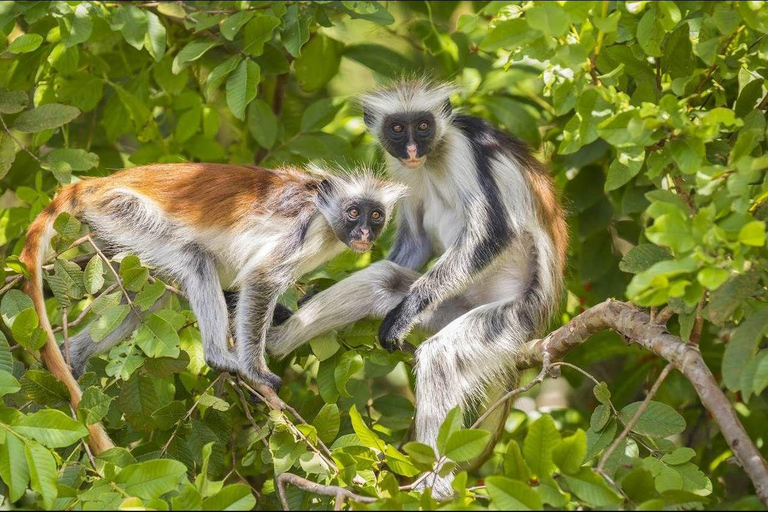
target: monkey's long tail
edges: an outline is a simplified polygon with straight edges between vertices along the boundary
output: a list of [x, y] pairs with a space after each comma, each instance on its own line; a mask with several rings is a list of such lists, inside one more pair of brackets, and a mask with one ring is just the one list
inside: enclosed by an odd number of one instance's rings
[[[59, 380], [64, 383], [69, 392], [71, 405], [76, 410], [81, 400], [82, 391], [63, 358], [47, 316], [43, 291], [43, 272], [42, 267], [47, 249], [54, 232], [53, 224], [58, 215], [65, 212], [74, 215], [82, 211], [82, 205], [79, 200], [80, 183], [64, 188], [33, 222], [28, 231], [26, 243], [20, 257], [21, 261], [25, 263], [30, 274], [30, 278], [24, 287], [24, 291], [31, 297], [41, 325], [46, 334], [47, 341], [40, 351], [43, 362], [49, 371]], [[94, 453], [98, 454], [115, 446], [101, 424], [89, 425], [89, 443]]]

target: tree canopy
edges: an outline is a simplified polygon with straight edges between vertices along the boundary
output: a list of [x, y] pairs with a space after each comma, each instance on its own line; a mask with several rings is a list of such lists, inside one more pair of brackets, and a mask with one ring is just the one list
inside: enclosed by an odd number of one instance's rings
[[[0, 2], [0, 239], [5, 283], [0, 293], [0, 507], [81, 510], [118, 508], [211, 510], [471, 508], [475, 509], [716, 508], [755, 510], [768, 506], [768, 437], [768, 318], [766, 226], [768, 192], [766, 142], [768, 10], [762, 2], [118, 2]], [[278, 400], [251, 401], [259, 392], [205, 366], [196, 321], [181, 293], [145, 319], [138, 330], [108, 353], [91, 360], [79, 383], [85, 394], [77, 410], [70, 409], [68, 390], [45, 369], [38, 354], [46, 339], [30, 299], [20, 288], [28, 272], [18, 258], [30, 223], [64, 184], [150, 162], [223, 162], [270, 167], [324, 161], [381, 166], [381, 155], [363, 123], [355, 95], [398, 77], [424, 75], [458, 84], [453, 107], [487, 119], [527, 143], [548, 166], [568, 215], [570, 238], [566, 297], [550, 328], [561, 352], [531, 358], [500, 438], [473, 426], [483, 407], [463, 424], [456, 410], [441, 428], [439, 457], [430, 447], [411, 441], [414, 406], [411, 350], [389, 355], [376, 342], [377, 321], [363, 321], [315, 339], [287, 359], [270, 365], [285, 381]], [[84, 328], [101, 341], [131, 312], [122, 295], [130, 291], [136, 308], [146, 312], [175, 283], [162, 281], [135, 256], [124, 257], [114, 268], [87, 243], [88, 227], [64, 214], [57, 219], [51, 259], [46, 262], [47, 312], [60, 342]], [[369, 255], [344, 254], [304, 278], [280, 300], [291, 309], [309, 291], [323, 289], [387, 254], [391, 230]], [[411, 484], [439, 460], [457, 472], [454, 501], [441, 505]], [[102, 422], [117, 447], [95, 456], [88, 449], [88, 426]], [[412, 349], [427, 337], [418, 332], [407, 339]]]

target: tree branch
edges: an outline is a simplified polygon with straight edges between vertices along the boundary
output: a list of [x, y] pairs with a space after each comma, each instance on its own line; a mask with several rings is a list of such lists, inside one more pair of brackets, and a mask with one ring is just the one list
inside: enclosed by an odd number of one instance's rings
[[289, 483], [311, 493], [326, 496], [335, 497], [337, 501], [341, 498], [349, 499], [361, 503], [372, 503], [377, 502], [378, 498], [362, 496], [354, 493], [344, 488], [337, 486], [331, 486], [323, 485], [310, 481], [291, 473], [282, 473], [276, 478], [276, 482], [281, 503], [284, 511], [290, 510], [285, 494], [285, 486]]
[[698, 348], [694, 345], [685, 343], [679, 338], [668, 333], [664, 326], [651, 322], [648, 314], [630, 304], [612, 300], [608, 300], [589, 309], [543, 339], [530, 342], [527, 347], [527, 358], [523, 363], [522, 368], [538, 366], [547, 357], [557, 361], [598, 332], [611, 329], [670, 363], [690, 381], [700, 398], [703, 405], [716, 421], [724, 438], [750, 478], [762, 503], [768, 507], [768, 465], [746, 432], [734, 409], [705, 363]]

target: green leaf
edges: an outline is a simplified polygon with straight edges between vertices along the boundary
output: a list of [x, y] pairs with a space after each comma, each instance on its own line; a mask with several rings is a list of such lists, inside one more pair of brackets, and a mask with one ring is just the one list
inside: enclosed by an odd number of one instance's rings
[[304, 91], [315, 91], [326, 85], [338, 71], [344, 45], [341, 42], [321, 34], [317, 34], [304, 48], [301, 54], [294, 62], [295, 76]]
[[83, 280], [87, 293], [94, 294], [100, 290], [105, 281], [103, 276], [104, 270], [102, 260], [99, 255], [94, 255], [86, 266], [83, 275]]
[[249, 11], [243, 10], [245, 11], [240, 11], [230, 16], [220, 24], [220, 32], [227, 40], [232, 41], [240, 30], [254, 15], [254, 13]]
[[205, 96], [207, 101], [210, 101], [213, 95], [229, 76], [238, 66], [241, 63], [242, 59], [239, 55], [234, 55], [214, 68], [208, 75], [205, 91]]
[[18, 501], [24, 494], [27, 488], [30, 478], [29, 469], [26, 459], [24, 442], [10, 432], [6, 432], [3, 442], [0, 442], [0, 477], [7, 487], [9, 492], [9, 497], [11, 502]]
[[[646, 409], [637, 421], [632, 429], [632, 431], [641, 435], [657, 438], [662, 438], [681, 433], [685, 428], [686, 424], [684, 418], [673, 408], [666, 404], [659, 402], [651, 401]], [[623, 408], [618, 414], [625, 425], [632, 419], [640, 406], [642, 402], [635, 402]]]
[[414, 70], [414, 64], [407, 58], [401, 54], [387, 47], [376, 44], [362, 43], [344, 46], [342, 56], [359, 63], [378, 73], [383, 76], [393, 78], [409, 71]]
[[44, 505], [47, 510], [52, 509], [55, 500], [58, 494], [57, 481], [57, 469], [55, 460], [50, 451], [41, 445], [35, 442], [25, 443], [24, 450], [30, 477], [31, 488], [36, 491], [42, 496]]
[[750, 221], [741, 228], [738, 237], [739, 242], [745, 245], [759, 247], [764, 246], [766, 241], [765, 222], [761, 221]]
[[493, 503], [498, 510], [542, 510], [543, 506], [540, 498], [538, 494], [526, 484], [501, 476], [490, 476], [485, 479], [486, 487]]
[[334, 378], [337, 388], [341, 395], [347, 398], [351, 396], [347, 389], [347, 384], [351, 377], [363, 368], [364, 363], [361, 355], [352, 349], [343, 353], [334, 371]]
[[84, 413], [86, 425], [92, 425], [102, 420], [108, 413], [112, 398], [103, 393], [98, 387], [89, 387], [84, 392], [80, 403], [77, 410]]
[[317, 430], [317, 434], [319, 439], [328, 444], [332, 443], [338, 434], [340, 427], [340, 418], [338, 406], [335, 404], [325, 404], [317, 414], [312, 423]]
[[179, 355], [179, 350], [180, 340], [177, 332], [169, 322], [157, 314], [153, 314], [144, 320], [142, 327], [137, 332], [134, 339], [136, 343], [148, 357], [169, 357], [174, 358]]
[[685, 463], [691, 460], [696, 454], [695, 450], [691, 448], [687, 447], [676, 448], [673, 452], [664, 455], [661, 460], [665, 463], [671, 465], [676, 465]]
[[27, 93], [23, 91], [0, 91], [0, 114], [14, 114], [20, 112], [26, 108], [29, 102]]
[[557, 37], [562, 36], [568, 29], [570, 20], [566, 10], [557, 5], [552, 3], [539, 3], [525, 13], [525, 18], [529, 26], [534, 29], [542, 32], [547, 35]]
[[68, 48], [87, 41], [90, 37], [93, 29], [93, 24], [89, 10], [89, 5], [85, 3], [81, 3], [75, 9], [74, 15], [72, 19], [68, 17], [62, 18], [59, 25], [61, 30], [61, 34], [62, 40]]
[[607, 384], [603, 380], [600, 383], [594, 386], [593, 390], [593, 394], [595, 397], [601, 404], [606, 405], [610, 404], [611, 394]]
[[21, 345], [30, 350], [37, 350], [46, 342], [44, 337], [41, 344], [39, 338], [35, 332], [39, 324], [39, 318], [34, 308], [27, 308], [16, 316], [12, 328], [12, 334], [14, 339]]
[[350, 418], [354, 432], [363, 444], [364, 446], [375, 449], [381, 452], [385, 452], [385, 444], [366, 424], [355, 406], [353, 405], [349, 412]]
[[529, 23], [522, 17], [517, 19], [505, 20], [497, 21], [488, 32], [486, 36], [480, 44], [480, 49], [487, 51], [494, 51], [500, 49], [515, 50], [519, 48], [523, 45], [532, 41], [541, 36], [538, 32], [529, 28]]
[[9, 394], [15, 393], [21, 389], [20, 384], [12, 374], [4, 370], [0, 370], [0, 397]]
[[121, 304], [108, 309], [95, 321], [89, 326], [91, 338], [94, 342], [98, 342], [104, 339], [121, 324], [130, 311], [130, 307], [126, 304]]
[[548, 477], [554, 469], [552, 457], [552, 452], [557, 444], [560, 442], [560, 435], [551, 416], [545, 414], [532, 423], [524, 440], [523, 453], [526, 461], [533, 475], [541, 479]]
[[147, 500], [158, 498], [164, 494], [176, 488], [186, 473], [186, 467], [180, 461], [165, 459], [159, 459], [133, 464], [123, 469], [117, 476], [115, 481], [127, 494]]
[[420, 469], [416, 467], [410, 459], [401, 453], [392, 445], [388, 445], [385, 452], [387, 465], [393, 473], [407, 477], [412, 477], [420, 473]]
[[637, 27], [637, 38], [638, 42], [647, 55], [659, 58], [662, 54], [661, 49], [661, 44], [665, 34], [665, 30], [658, 16], [659, 10], [654, 6], [647, 10], [641, 19]]
[[331, 122], [343, 105], [334, 99], [322, 99], [310, 105], [304, 112], [301, 119], [301, 131], [317, 131], [321, 129]]
[[68, 123], [79, 116], [80, 110], [71, 106], [54, 103], [49, 103], [33, 109], [25, 111], [18, 116], [13, 124], [13, 128], [24, 133], [36, 133], [57, 128]]
[[66, 164], [71, 171], [86, 171], [99, 166], [99, 158], [97, 154], [80, 149], [74, 149], [64, 148], [62, 149], [56, 149], [46, 154], [45, 160], [52, 168], [56, 168]]
[[262, 100], [257, 98], [248, 106], [247, 122], [249, 130], [252, 135], [258, 144], [266, 149], [271, 149], [274, 145], [277, 139], [278, 131], [278, 120], [271, 108], [267, 103]]
[[37, 50], [43, 41], [42, 35], [30, 33], [31, 34], [24, 34], [18, 37], [10, 44], [6, 50], [7, 51], [14, 54], [28, 53]]
[[563, 478], [571, 492], [592, 507], [607, 507], [621, 503], [622, 497], [614, 492], [607, 484], [602, 477], [593, 472], [591, 468], [583, 467], [577, 475], [564, 475]]
[[241, 62], [233, 72], [228, 77], [226, 86], [227, 98], [227, 105], [235, 117], [241, 120], [245, 119], [246, 106], [256, 97], [258, 85], [260, 81], [260, 69], [259, 65], [249, 59]]
[[160, 429], [166, 430], [172, 427], [185, 416], [187, 409], [184, 402], [176, 400], [156, 410], [152, 413], [152, 417], [155, 421]]
[[160, 62], [165, 55], [166, 47], [166, 28], [157, 16], [152, 12], [148, 10], [145, 13], [147, 17], [147, 30], [144, 41], [144, 46], [156, 62]]
[[148, 26], [148, 22], [147, 11], [133, 5], [123, 5], [116, 10], [113, 16], [111, 26], [112, 30], [119, 30], [122, 34], [126, 42], [136, 49], [141, 50], [144, 45], [144, 41], [147, 34]]
[[437, 459], [433, 448], [425, 444], [417, 442], [408, 442], [402, 447], [411, 458], [415, 462], [423, 467], [427, 470], [432, 469], [433, 466]]
[[202, 504], [202, 510], [246, 511], [253, 510], [256, 504], [256, 500], [249, 486], [242, 484], [233, 484], [226, 486], [214, 495], [204, 500]]
[[715, 290], [725, 283], [730, 276], [730, 272], [727, 270], [714, 267], [706, 267], [701, 269], [697, 275], [697, 281], [708, 290]]
[[554, 449], [552, 453], [553, 460], [562, 473], [569, 474], [577, 474], [585, 460], [587, 449], [587, 440], [585, 432], [579, 428], [572, 436], [563, 439]]
[[172, 74], [179, 74], [189, 63], [198, 59], [211, 49], [219, 45], [219, 43], [212, 41], [192, 41], [185, 46], [176, 56], [173, 61], [172, 68]]
[[723, 355], [722, 366], [723, 380], [728, 389], [735, 391], [741, 390], [741, 373], [754, 356], [768, 329], [768, 308], [762, 307], [741, 322], [737, 328], [732, 332], [730, 340], [726, 347]]
[[519, 481], [528, 482], [530, 479], [530, 472], [524, 459], [518, 443], [513, 440], [511, 440], [508, 444], [503, 464], [504, 474], [509, 477]]
[[16, 148], [15, 144], [8, 133], [4, 132], [0, 132], [0, 179], [4, 178], [7, 174], [15, 160], [16, 156]]
[[266, 15], [261, 15], [247, 22], [243, 31], [243, 51], [254, 57], [261, 56], [264, 52], [264, 44], [272, 40], [274, 31], [280, 24], [280, 19], [274, 16]]
[[165, 284], [159, 280], [155, 280], [154, 284], [147, 282], [142, 289], [135, 297], [133, 301], [135, 305], [143, 311], [147, 310], [152, 306], [165, 294], [166, 288]]
[[15, 427], [18, 432], [27, 437], [33, 439], [50, 448], [61, 448], [69, 446], [88, 435], [88, 430], [81, 424], [60, 411], [53, 409], [45, 409], [27, 416]]
[[462, 429], [451, 434], [446, 443], [444, 455], [456, 462], [465, 462], [477, 457], [482, 454], [491, 437], [490, 432], [483, 430], [476, 430]]
[[436, 443], [437, 449], [440, 454], [445, 454], [448, 439], [456, 432], [461, 429], [463, 422], [463, 414], [460, 407], [455, 407], [447, 414], [438, 432]]

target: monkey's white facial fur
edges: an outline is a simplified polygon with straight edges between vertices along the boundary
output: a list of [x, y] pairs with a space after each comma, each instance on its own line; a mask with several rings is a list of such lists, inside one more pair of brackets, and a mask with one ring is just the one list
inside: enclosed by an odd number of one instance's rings
[[364, 120], [369, 129], [379, 140], [386, 151], [401, 162], [406, 167], [415, 169], [421, 167], [434, 147], [438, 145], [452, 119], [453, 111], [450, 102], [450, 96], [456, 89], [448, 84], [434, 83], [421, 79], [403, 81], [391, 87], [385, 88], [362, 96], [361, 102], [363, 107]]
[[318, 208], [329, 224], [338, 238], [349, 247], [357, 252], [365, 252], [369, 250], [382, 231], [391, 217], [396, 202], [406, 193], [407, 187], [397, 183], [377, 179], [369, 172], [344, 173], [332, 175], [314, 168], [314, 171], [324, 175], [318, 194], [317, 201]]

